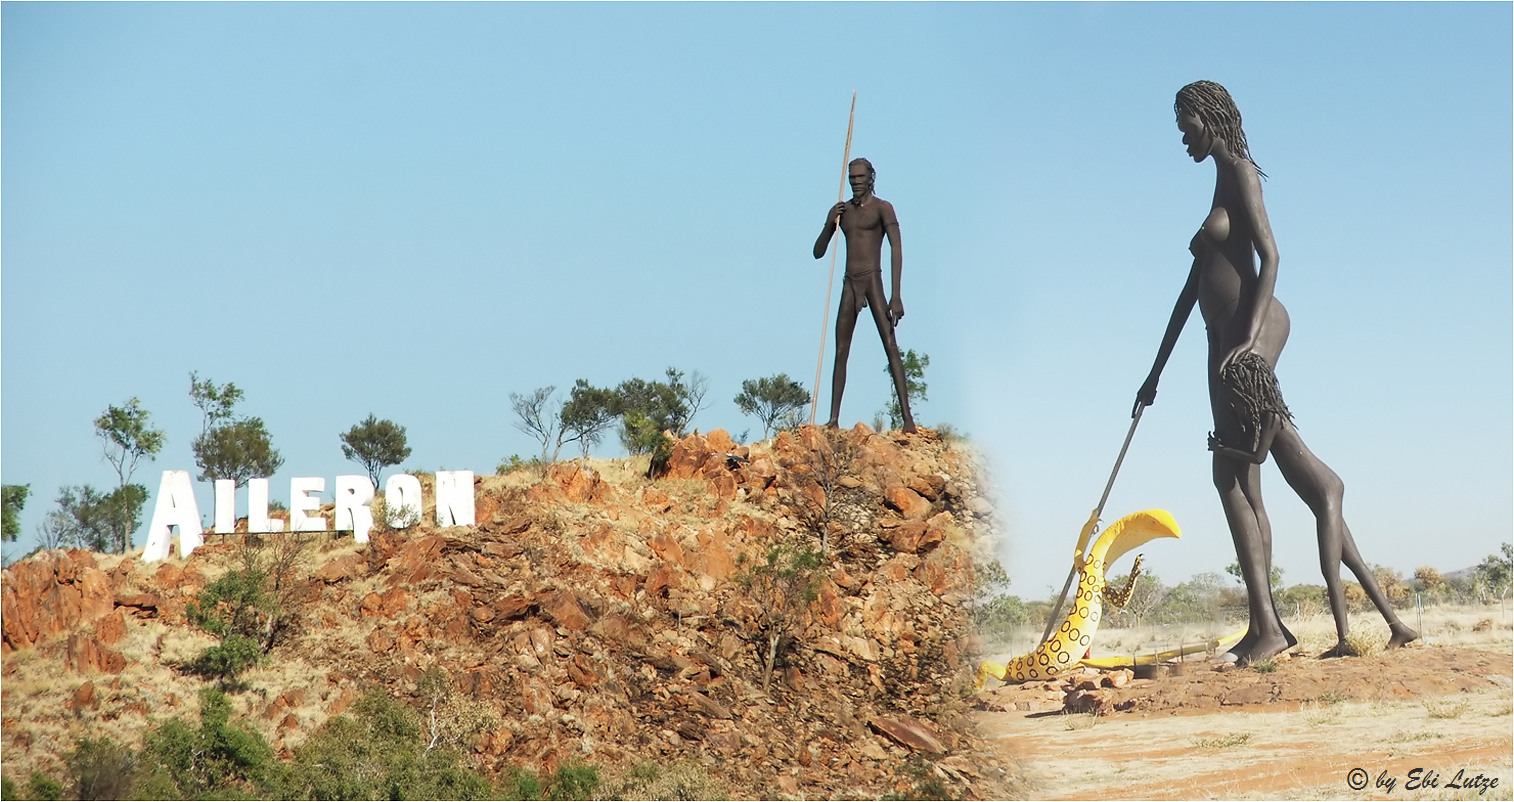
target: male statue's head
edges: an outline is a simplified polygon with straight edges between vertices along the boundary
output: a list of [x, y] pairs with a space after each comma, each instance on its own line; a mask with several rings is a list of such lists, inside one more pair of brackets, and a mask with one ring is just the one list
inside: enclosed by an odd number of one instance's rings
[[858, 158], [850, 162], [848, 168], [848, 178], [855, 199], [864, 199], [873, 193], [876, 173], [870, 162], [865, 158]]

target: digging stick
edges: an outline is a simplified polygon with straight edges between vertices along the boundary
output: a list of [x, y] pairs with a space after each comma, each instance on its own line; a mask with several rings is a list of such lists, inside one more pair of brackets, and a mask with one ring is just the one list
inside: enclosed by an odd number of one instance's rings
[[1067, 594], [1092, 537], [1097, 530], [1099, 520], [1145, 407], [1144, 404], [1137, 407], [1132, 421], [1102, 495], [1080, 534], [1073, 563], [1056, 603], [1049, 617], [1041, 639], [1043, 643], [1050, 638], [1053, 628], [1056, 624]]

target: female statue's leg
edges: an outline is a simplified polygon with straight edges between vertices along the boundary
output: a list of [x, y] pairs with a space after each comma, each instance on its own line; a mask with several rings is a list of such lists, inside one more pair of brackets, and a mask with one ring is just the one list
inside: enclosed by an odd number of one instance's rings
[[1347, 605], [1339, 568], [1343, 563], [1349, 568], [1390, 627], [1392, 634], [1389, 647], [1400, 646], [1417, 638], [1418, 633], [1404, 625], [1393, 611], [1370, 568], [1361, 557], [1344, 519], [1342, 510], [1344, 486], [1338, 475], [1309, 450], [1292, 424], [1285, 424], [1276, 437], [1271, 453], [1285, 479], [1310, 509], [1316, 519], [1320, 560], [1338, 636], [1338, 646], [1326, 654], [1334, 656], [1347, 654], [1346, 639], [1349, 633]]

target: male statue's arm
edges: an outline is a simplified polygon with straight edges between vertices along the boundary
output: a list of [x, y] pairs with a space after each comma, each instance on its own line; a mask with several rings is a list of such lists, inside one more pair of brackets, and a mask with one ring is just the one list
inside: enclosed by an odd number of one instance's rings
[[829, 210], [825, 223], [813, 249], [813, 255], [815, 259], [823, 258], [828, 249], [829, 244], [834, 235], [841, 215], [844, 211], [845, 202], [839, 202]]
[[1194, 262], [1184, 286], [1176, 302], [1150, 373], [1138, 392], [1132, 412], [1132, 418], [1141, 407], [1154, 405], [1159, 379], [1180, 334], [1197, 301], [1198, 291], [1199, 261], [1196, 254]]
[[902, 239], [896, 214], [891, 204], [884, 202], [882, 209], [882, 220], [885, 236], [889, 242], [891, 255], [891, 270], [892, 292], [889, 310], [892, 323], [897, 326], [905, 313], [902, 297]]

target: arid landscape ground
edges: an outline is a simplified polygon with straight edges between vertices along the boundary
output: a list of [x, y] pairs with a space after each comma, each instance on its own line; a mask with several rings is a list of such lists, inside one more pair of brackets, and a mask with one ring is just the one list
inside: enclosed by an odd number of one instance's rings
[[[1107, 692], [1113, 708], [1100, 715], [1062, 712], [1050, 699], [1038, 709], [1006, 710], [1008, 700], [1032, 695], [1025, 687], [988, 688], [979, 695], [978, 730], [1025, 781], [1024, 793], [1038, 799], [1514, 799], [1514, 715], [1511, 711], [1511, 666], [1514, 662], [1507, 607], [1426, 609], [1421, 625], [1426, 637], [1407, 648], [1358, 658], [1316, 659], [1334, 641], [1329, 618], [1314, 619], [1297, 628], [1301, 647], [1266, 669], [1215, 670], [1202, 654], [1188, 661], [1181, 673], [1138, 680]], [[1100, 634], [1106, 644], [1132, 637], [1117, 630]], [[1354, 626], [1366, 628], [1377, 622], [1364, 615], [1353, 617]]]
[[[431, 745], [448, 744], [493, 783], [524, 767], [542, 775], [588, 761], [605, 777], [594, 798], [1316, 799], [1343, 798], [1510, 799], [1514, 788], [1511, 615], [1507, 606], [1429, 608], [1405, 619], [1425, 636], [1408, 648], [1356, 658], [1317, 659], [1335, 640], [1328, 617], [1289, 622], [1301, 645], [1264, 669], [1215, 670], [1202, 653], [1174, 673], [1096, 690], [1102, 714], [1064, 712], [1065, 687], [999, 686], [969, 693], [979, 645], [968, 624], [974, 560], [994, 521], [970, 453], [934, 435], [879, 434], [862, 428], [828, 433], [811, 427], [748, 447], [717, 433], [680, 440], [659, 478], [645, 477], [646, 462], [602, 461], [478, 478], [476, 526], [377, 532], [369, 545], [326, 534], [281, 552], [276, 538], [213, 537], [200, 553], [148, 566], [133, 556], [58, 551], [34, 555], [3, 571], [0, 652], [0, 744], [4, 777], [19, 785], [38, 773], [68, 783], [66, 757], [79, 739], [104, 737], [135, 750], [168, 719], [195, 720], [208, 679], [184, 669], [216, 641], [188, 612], [210, 585], [253, 558], [290, 560], [279, 613], [283, 633], [239, 679], [230, 713], [265, 739], [285, 764], [375, 691], [420, 716]], [[1196, 633], [1105, 628], [1093, 644], [1097, 654], [1130, 654]], [[764, 559], [782, 545], [826, 548], [801, 594], [775, 595], [795, 573]], [[312, 793], [239, 780], [215, 793], [253, 798]], [[783, 651], [770, 651], [776, 610], [791, 612]], [[1382, 626], [1369, 615], [1356, 615], [1353, 634]]]

